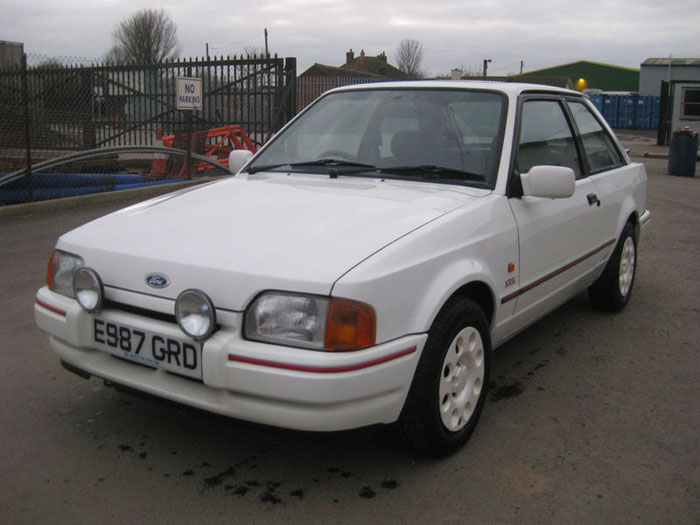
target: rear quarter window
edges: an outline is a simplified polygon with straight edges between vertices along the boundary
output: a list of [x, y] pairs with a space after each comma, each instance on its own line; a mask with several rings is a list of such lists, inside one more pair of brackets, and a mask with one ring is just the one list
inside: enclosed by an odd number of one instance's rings
[[569, 101], [568, 105], [579, 132], [583, 145], [584, 152], [590, 171], [594, 173], [617, 167], [624, 163], [623, 159], [614, 142], [607, 132], [586, 105], [580, 102]]

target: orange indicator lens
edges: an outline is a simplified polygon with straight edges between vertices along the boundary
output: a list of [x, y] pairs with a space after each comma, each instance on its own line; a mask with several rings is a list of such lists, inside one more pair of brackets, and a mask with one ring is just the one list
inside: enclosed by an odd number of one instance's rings
[[330, 304], [327, 321], [325, 348], [328, 351], [348, 351], [366, 348], [374, 344], [376, 335], [376, 315], [374, 309], [369, 305], [346, 299], [333, 298]]

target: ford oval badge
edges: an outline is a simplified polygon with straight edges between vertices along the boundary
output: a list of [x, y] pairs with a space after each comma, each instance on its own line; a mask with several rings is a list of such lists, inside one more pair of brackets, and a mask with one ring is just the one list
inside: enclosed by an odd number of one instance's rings
[[153, 288], [158, 288], [158, 289], [167, 287], [170, 283], [169, 279], [165, 275], [154, 273], [146, 276], [145, 281], [147, 285]]

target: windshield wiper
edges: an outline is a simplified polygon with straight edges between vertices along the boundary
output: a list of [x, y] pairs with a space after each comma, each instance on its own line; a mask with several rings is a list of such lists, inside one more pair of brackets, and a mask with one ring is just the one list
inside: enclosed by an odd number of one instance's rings
[[[368, 164], [342, 159], [330, 158], [319, 159], [289, 163], [283, 163], [248, 167], [247, 172], [251, 174], [283, 167], [329, 166], [331, 169], [329, 174], [333, 177], [340, 175], [356, 175], [373, 172], [383, 174], [404, 176], [416, 175], [426, 180], [465, 180], [482, 182], [486, 180], [485, 176], [479, 174], [447, 167], [428, 164], [420, 165], [385, 167], [378, 167]], [[362, 169], [337, 172], [335, 168], [358, 168]]]
[[375, 169], [375, 166], [368, 164], [342, 159], [333, 158], [326, 158], [290, 163], [283, 163], [250, 167], [247, 171], [248, 173], [253, 174], [258, 172], [270, 170], [286, 166], [293, 167], [312, 166], [346, 167], [358, 167], [371, 169]]
[[424, 165], [403, 166], [389, 167], [384, 167], [377, 170], [381, 173], [394, 174], [416, 174], [421, 176], [425, 179], [443, 179], [462, 180], [485, 181], [486, 179], [484, 175], [479, 174], [447, 167], [438, 166], [436, 165], [426, 164]]

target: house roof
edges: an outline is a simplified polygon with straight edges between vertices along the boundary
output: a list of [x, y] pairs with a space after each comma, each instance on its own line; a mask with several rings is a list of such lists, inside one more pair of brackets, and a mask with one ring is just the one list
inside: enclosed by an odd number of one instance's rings
[[366, 56], [363, 49], [359, 56], [355, 57], [351, 50], [348, 54], [348, 59], [345, 64], [341, 65], [340, 69], [351, 71], [362, 72], [388, 78], [407, 78], [407, 75], [394, 66], [388, 63], [386, 53], [382, 53], [376, 56]]
[[332, 77], [373, 78], [408, 79], [407, 75], [389, 63], [384, 52], [376, 56], [367, 56], [363, 49], [359, 56], [355, 57], [354, 53], [351, 49], [346, 55], [346, 63], [339, 67], [316, 63], [298, 76], [303, 77], [317, 76]]
[[315, 63], [299, 76], [309, 76], [315, 73], [319, 74], [323, 76], [334, 77], [372, 78], [381, 78], [381, 76], [379, 75], [362, 71], [357, 71], [349, 69], [316, 63]]

